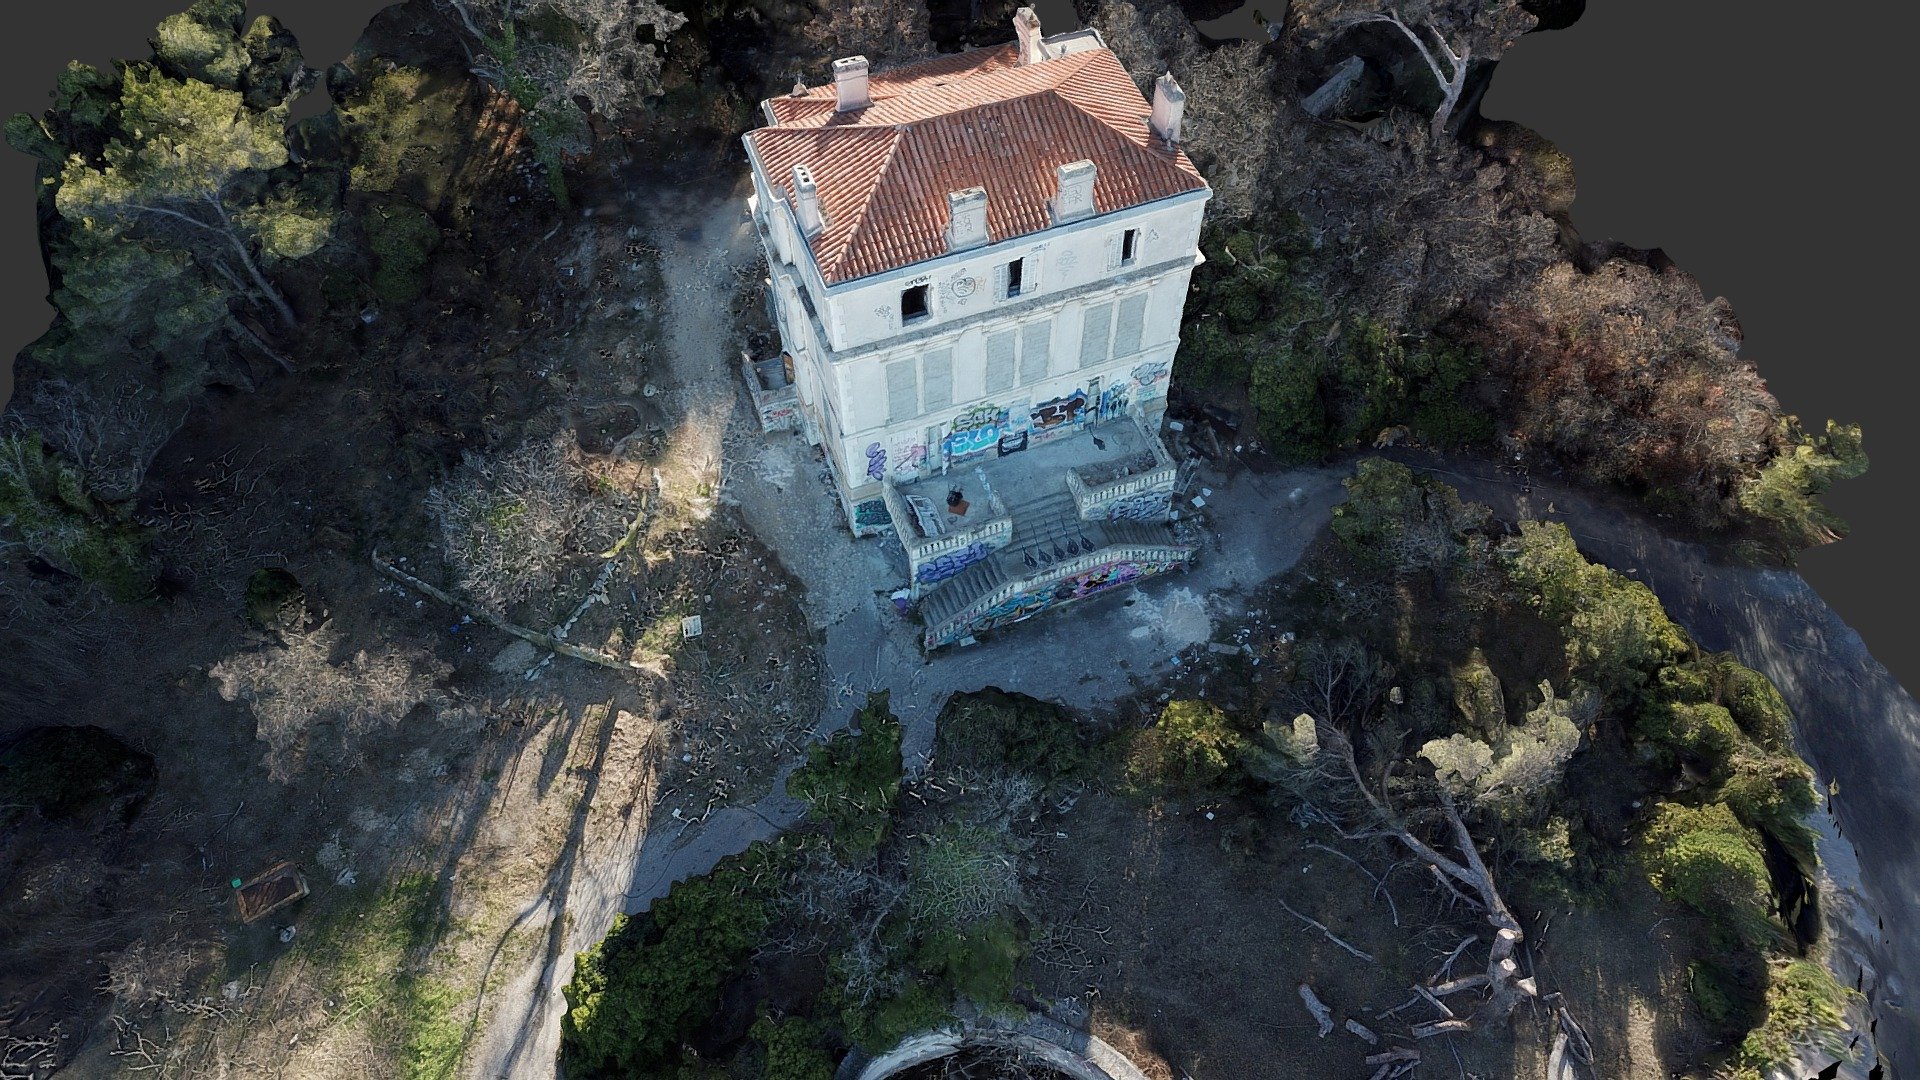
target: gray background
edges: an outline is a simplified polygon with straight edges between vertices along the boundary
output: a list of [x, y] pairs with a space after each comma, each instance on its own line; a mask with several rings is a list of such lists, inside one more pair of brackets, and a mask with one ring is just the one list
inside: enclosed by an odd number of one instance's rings
[[[1805, 575], [1906, 685], [1920, 677], [1920, 643], [1905, 625], [1920, 587], [1906, 557], [1913, 514], [1907, 498], [1920, 454], [1920, 426], [1911, 417], [1913, 347], [1900, 333], [1913, 302], [1914, 272], [1898, 260], [1915, 249], [1915, 213], [1901, 166], [1912, 157], [1910, 48], [1920, 16], [1913, 5], [1873, 5], [1857, 0], [1777, 11], [1731, 0], [1596, 0], [1571, 30], [1531, 35], [1508, 54], [1484, 103], [1485, 115], [1519, 121], [1548, 136], [1572, 156], [1579, 177], [1576, 224], [1585, 236], [1660, 248], [1735, 306], [1747, 333], [1746, 350], [1787, 408], [1817, 425], [1830, 416], [1863, 423], [1874, 466], [1866, 478], [1842, 486], [1829, 502], [1855, 526], [1851, 538], [1805, 556]], [[70, 0], [12, 12], [0, 44], [0, 109], [38, 111], [65, 61], [144, 55], [151, 26], [188, 0]], [[34, 231], [29, 159], [0, 148], [0, 356], [9, 357], [43, 330], [50, 315]], [[281, 0], [253, 7], [276, 14], [298, 36], [313, 67], [343, 57], [381, 0]], [[0, 371], [0, 395], [11, 385], [10, 374]]]

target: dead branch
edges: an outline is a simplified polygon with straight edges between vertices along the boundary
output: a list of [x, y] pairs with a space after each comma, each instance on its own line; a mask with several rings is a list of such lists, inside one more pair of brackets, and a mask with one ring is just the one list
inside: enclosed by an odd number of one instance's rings
[[1319, 1025], [1318, 1035], [1323, 1038], [1331, 1032], [1334, 1027], [1331, 1010], [1317, 996], [1308, 983], [1301, 983], [1298, 988], [1298, 992], [1306, 1008]]
[[1336, 935], [1325, 925], [1301, 913], [1282, 900], [1275, 901], [1288, 912], [1309, 925], [1319, 930], [1331, 942], [1351, 954], [1370, 963], [1374, 962], [1374, 957], [1347, 942]]

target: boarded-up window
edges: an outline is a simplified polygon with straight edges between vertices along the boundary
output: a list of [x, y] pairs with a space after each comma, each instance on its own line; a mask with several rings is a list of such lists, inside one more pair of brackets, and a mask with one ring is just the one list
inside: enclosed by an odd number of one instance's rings
[[1080, 365], [1082, 369], [1104, 363], [1109, 357], [1109, 351], [1113, 305], [1108, 302], [1087, 307], [1084, 316], [1080, 353]]
[[1145, 311], [1148, 298], [1145, 293], [1125, 297], [1119, 302], [1113, 348], [1114, 357], [1124, 357], [1139, 351], [1141, 347]]
[[1030, 385], [1046, 378], [1049, 374], [1051, 327], [1051, 320], [1041, 320], [1025, 325], [1022, 329], [1020, 368], [1020, 381], [1022, 385]]
[[952, 349], [940, 349], [926, 353], [923, 358], [923, 406], [925, 411], [944, 409], [952, 404]]
[[914, 360], [904, 360], [888, 364], [885, 369], [887, 389], [887, 412], [889, 424], [898, 423], [918, 416], [917, 383]]
[[988, 335], [986, 343], [985, 389], [988, 394], [1003, 392], [1013, 387], [1015, 374], [1015, 333], [1010, 330]]

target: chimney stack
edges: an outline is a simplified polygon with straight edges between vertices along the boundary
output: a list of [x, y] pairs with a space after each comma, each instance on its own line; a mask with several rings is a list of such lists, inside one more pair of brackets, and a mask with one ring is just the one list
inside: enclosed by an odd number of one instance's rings
[[987, 216], [987, 194], [984, 187], [976, 187], [950, 192], [948, 196], [950, 218], [946, 233], [948, 251], [952, 252], [985, 245], [988, 241]]
[[1057, 167], [1057, 193], [1048, 201], [1053, 223], [1057, 225], [1092, 215], [1094, 211], [1093, 191], [1096, 175], [1096, 167], [1092, 161], [1083, 159]]
[[1017, 63], [1024, 65], [1038, 63], [1045, 59], [1041, 42], [1041, 23], [1033, 7], [1022, 7], [1017, 10], [1013, 20], [1018, 44]]
[[1156, 80], [1150, 120], [1151, 129], [1164, 140], [1170, 150], [1180, 144], [1185, 94], [1170, 73], [1163, 74]]
[[795, 206], [803, 236], [809, 240], [824, 228], [825, 222], [816, 184], [809, 169], [804, 165], [795, 165], [793, 169], [793, 179], [796, 198]]
[[835, 60], [832, 65], [837, 97], [836, 112], [845, 112], [863, 109], [870, 104], [868, 80], [868, 62], [865, 56], [858, 55]]

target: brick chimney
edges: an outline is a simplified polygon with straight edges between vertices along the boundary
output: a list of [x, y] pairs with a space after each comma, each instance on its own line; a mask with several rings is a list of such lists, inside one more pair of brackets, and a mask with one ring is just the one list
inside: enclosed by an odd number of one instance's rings
[[1021, 7], [1016, 11], [1013, 21], [1018, 44], [1017, 62], [1022, 65], [1038, 63], [1045, 59], [1041, 44], [1042, 33], [1040, 20], [1032, 7]]
[[976, 187], [950, 192], [948, 196], [950, 218], [946, 233], [948, 251], [958, 251], [988, 244], [987, 213], [987, 193], [983, 187]]
[[1096, 167], [1092, 161], [1084, 159], [1059, 166], [1056, 171], [1058, 191], [1049, 201], [1052, 220], [1055, 225], [1093, 215], [1094, 210], [1093, 191], [1096, 176]]
[[870, 103], [868, 80], [868, 62], [865, 56], [858, 55], [835, 60], [832, 65], [837, 97], [837, 112], [855, 111], [867, 107]]
[[1170, 73], [1163, 74], [1156, 80], [1151, 110], [1150, 125], [1153, 131], [1164, 140], [1169, 148], [1177, 147], [1180, 141], [1185, 99], [1184, 93]]
[[804, 165], [795, 165], [793, 169], [793, 179], [796, 198], [795, 206], [803, 236], [809, 240], [824, 228], [825, 222], [816, 184], [810, 170]]

